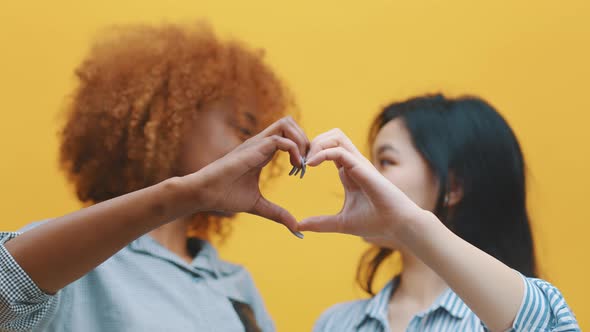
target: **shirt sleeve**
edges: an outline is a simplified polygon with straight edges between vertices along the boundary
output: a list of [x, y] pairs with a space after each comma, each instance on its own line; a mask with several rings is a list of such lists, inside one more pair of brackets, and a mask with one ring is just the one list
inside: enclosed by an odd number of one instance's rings
[[29, 331], [51, 317], [58, 305], [59, 301], [59, 292], [55, 295], [50, 295], [43, 292], [28, 275], [5, 247], [5, 243], [21, 234], [14, 232], [0, 232], [0, 331]]
[[549, 331], [553, 332], [572, 331], [581, 331], [577, 322], [574, 314], [567, 304], [563, 296], [559, 290], [548, 282], [540, 279], [530, 278], [523, 277], [525, 290], [521, 306], [512, 327], [512, 331]]

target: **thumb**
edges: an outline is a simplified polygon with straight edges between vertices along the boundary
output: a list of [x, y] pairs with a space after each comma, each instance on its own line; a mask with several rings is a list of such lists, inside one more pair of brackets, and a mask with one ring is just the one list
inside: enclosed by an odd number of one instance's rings
[[298, 225], [298, 229], [301, 231], [324, 232], [341, 233], [343, 232], [342, 225], [337, 215], [326, 215], [322, 216], [315, 216], [307, 218], [301, 221]]
[[257, 215], [284, 225], [298, 238], [303, 238], [303, 234], [297, 231], [298, 227], [297, 222], [295, 217], [285, 209], [271, 202], [261, 195], [250, 212], [249, 213]]

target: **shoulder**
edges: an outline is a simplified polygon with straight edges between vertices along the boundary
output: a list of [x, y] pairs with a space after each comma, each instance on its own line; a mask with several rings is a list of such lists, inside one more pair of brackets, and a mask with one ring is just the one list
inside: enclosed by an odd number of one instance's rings
[[570, 331], [579, 331], [579, 327], [574, 314], [566, 302], [564, 297], [558, 288], [545, 280], [534, 278], [523, 278], [525, 290], [521, 306], [514, 323], [515, 328], [536, 330], [553, 329], [557, 329]]
[[39, 221], [33, 222], [29, 224], [18, 230], [19, 233], [23, 233], [37, 227], [50, 221], [52, 219], [45, 219]]
[[368, 306], [369, 300], [355, 300], [336, 304], [324, 311], [316, 322], [314, 328], [315, 332], [325, 331], [346, 330], [351, 329], [363, 320]]

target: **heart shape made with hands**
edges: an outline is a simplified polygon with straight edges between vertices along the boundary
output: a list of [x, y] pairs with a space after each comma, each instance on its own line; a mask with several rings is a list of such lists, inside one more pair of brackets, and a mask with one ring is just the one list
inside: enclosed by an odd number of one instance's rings
[[[380, 174], [370, 161], [366, 159], [343, 132], [337, 128], [319, 135], [310, 142], [301, 128], [290, 118], [284, 118], [270, 126], [257, 135], [247, 140], [225, 156], [200, 173], [207, 179], [207, 195], [211, 210], [251, 213], [283, 224], [298, 237], [302, 237], [300, 231], [331, 232], [345, 233], [368, 238], [384, 236], [385, 233], [390, 233], [391, 225], [412, 219], [420, 209], [392, 183]], [[327, 161], [331, 161], [336, 165], [345, 194], [343, 206], [339, 213], [334, 215], [314, 216], [305, 219], [298, 223], [290, 212], [265, 198], [260, 191], [259, 183], [261, 171], [273, 158], [278, 150], [289, 153], [291, 164], [301, 169], [298, 174], [296, 169], [292, 170], [291, 175], [304, 174], [303, 169], [307, 172]]]
[[408, 215], [421, 210], [404, 194], [388, 180], [382, 176], [370, 161], [366, 159], [342, 131], [335, 129], [317, 136], [311, 143], [306, 158], [302, 158], [300, 167], [294, 166], [288, 175], [292, 176], [298, 176], [303, 179], [305, 175], [311, 168], [316, 167], [326, 162], [331, 162], [335, 165], [345, 192], [345, 197], [341, 211], [333, 215], [314, 216], [306, 218], [297, 224], [297, 230], [292, 230], [296, 236], [303, 237], [299, 231], [334, 232], [351, 234], [369, 238], [380, 238], [386, 233], [391, 221], [399, 220], [401, 215]]
[[[298, 225], [298, 231], [335, 232], [356, 234], [355, 228], [363, 220], [369, 218], [371, 207], [370, 201], [362, 189], [365, 182], [359, 182], [359, 176], [375, 167], [363, 156], [343, 132], [338, 129], [334, 129], [316, 137], [311, 143], [306, 157], [302, 161], [302, 167], [294, 166], [289, 175], [294, 176], [299, 175], [303, 179], [309, 168], [317, 167], [326, 162], [331, 162], [335, 165], [346, 196], [341, 209], [338, 213], [332, 215], [312, 216], [304, 219]], [[296, 235], [302, 234], [297, 231]]]

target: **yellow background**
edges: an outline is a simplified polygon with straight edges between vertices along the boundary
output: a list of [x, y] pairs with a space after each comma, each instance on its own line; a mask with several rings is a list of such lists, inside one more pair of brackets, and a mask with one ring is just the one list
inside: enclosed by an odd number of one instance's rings
[[[561, 288], [583, 327], [590, 328], [588, 265], [590, 222], [589, 202], [590, 118], [590, 6], [587, 0], [563, 1], [307, 1], [167, 1], [101, 1], [89, 2], [60, 0], [31, 2], [3, 0], [0, 10], [0, 121], [2, 229], [14, 230], [34, 220], [57, 216], [79, 207], [56, 165], [59, 112], [74, 82], [73, 70], [100, 29], [111, 24], [141, 22], [190, 22], [197, 18], [207, 18], [223, 36], [235, 36], [254, 46], [265, 47], [271, 63], [294, 90], [302, 111], [302, 122], [311, 137], [333, 127], [340, 127], [359, 145], [364, 147], [368, 124], [380, 106], [392, 100], [438, 90], [454, 95], [473, 92], [489, 100], [507, 117], [522, 143], [529, 167], [530, 206], [542, 275]], [[251, 216], [240, 216], [233, 235], [220, 251], [225, 258], [245, 265], [251, 272], [280, 331], [308, 331], [319, 314], [331, 304], [363, 295], [352, 285], [356, 262], [365, 245], [358, 239], [346, 236], [309, 234], [301, 242], [279, 227]], [[316, 213], [338, 212], [343, 194], [331, 165], [310, 171], [304, 182], [284, 176], [265, 187], [265, 194], [291, 209], [298, 219]]]

